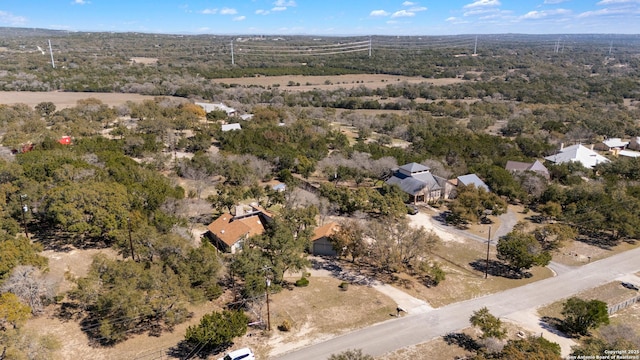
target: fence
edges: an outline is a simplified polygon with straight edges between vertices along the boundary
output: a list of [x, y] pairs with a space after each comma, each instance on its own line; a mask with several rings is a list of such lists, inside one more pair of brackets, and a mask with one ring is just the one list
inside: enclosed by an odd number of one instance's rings
[[611, 306], [608, 306], [608, 314], [611, 315], [618, 311], [626, 308], [633, 305], [633, 304], [638, 303], [640, 302], [640, 296], [636, 296], [627, 300]]

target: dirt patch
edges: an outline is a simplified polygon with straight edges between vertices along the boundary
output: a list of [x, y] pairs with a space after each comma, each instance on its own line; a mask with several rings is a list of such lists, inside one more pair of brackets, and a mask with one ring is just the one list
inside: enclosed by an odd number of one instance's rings
[[[267, 343], [266, 348], [272, 357], [297, 348], [319, 342], [328, 338], [356, 329], [368, 326], [386, 320], [395, 315], [396, 304], [391, 299], [368, 286], [349, 285], [346, 291], [339, 289], [341, 281], [337, 279], [328, 277], [311, 277], [309, 286], [290, 290], [285, 290], [271, 297], [270, 307], [271, 313], [272, 334]], [[291, 331], [285, 332], [276, 328], [286, 320], [290, 321], [293, 326]], [[291, 282], [298, 278], [290, 278]]]
[[31, 92], [15, 91], [7, 92], [0, 92], [0, 104], [17, 104], [22, 103], [27, 105], [33, 107], [42, 102], [53, 102], [57, 109], [71, 108], [77, 106], [77, 101], [89, 98], [95, 98], [100, 100], [105, 104], [111, 106], [117, 106], [122, 105], [129, 101], [136, 102], [141, 102], [144, 100], [153, 100], [155, 96], [150, 96], [134, 94], [106, 93], [85, 93], [63, 92]]
[[467, 81], [456, 78], [434, 79], [429, 79], [421, 77], [414, 77], [378, 74], [351, 74], [349, 75], [317, 76], [291, 75], [285, 76], [273, 76], [267, 77], [263, 76], [236, 78], [227, 78], [213, 79], [213, 82], [231, 85], [271, 87], [279, 87], [283, 90], [290, 91], [310, 91], [315, 89], [324, 90], [335, 90], [341, 88], [345, 88], [349, 89], [361, 86], [374, 89], [384, 87], [390, 84], [405, 82], [412, 84], [425, 83], [436, 85], [447, 85]]
[[75, 277], [81, 277], [86, 276], [95, 255], [100, 254], [104, 254], [112, 259], [118, 257], [117, 252], [111, 249], [73, 249], [67, 252], [60, 252], [52, 250], [45, 250], [39, 254], [49, 259], [48, 271], [45, 277], [54, 283], [59, 285], [58, 293], [62, 293], [66, 292], [72, 288], [73, 284], [65, 278], [65, 274]]

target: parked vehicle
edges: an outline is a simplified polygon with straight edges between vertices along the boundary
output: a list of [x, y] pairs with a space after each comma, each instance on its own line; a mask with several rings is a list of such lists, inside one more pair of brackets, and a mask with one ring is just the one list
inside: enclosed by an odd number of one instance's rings
[[255, 357], [251, 349], [247, 348], [240, 348], [242, 349], [235, 350], [228, 353], [222, 358], [218, 360], [255, 360]]
[[621, 282], [621, 285], [626, 288], [632, 290], [638, 291], [639, 289], [639, 287], [631, 283], [625, 282]]
[[410, 204], [408, 204], [407, 207], [407, 213], [411, 215], [416, 215], [419, 211], [418, 207], [414, 205]]

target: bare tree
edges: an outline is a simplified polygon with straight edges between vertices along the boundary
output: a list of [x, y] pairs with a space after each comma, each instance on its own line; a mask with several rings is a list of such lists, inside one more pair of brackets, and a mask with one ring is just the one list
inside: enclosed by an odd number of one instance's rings
[[19, 297], [22, 301], [30, 306], [33, 314], [41, 313], [47, 303], [52, 300], [55, 295], [55, 287], [53, 283], [45, 279], [37, 268], [32, 266], [17, 266], [13, 271], [0, 290], [3, 292], [10, 292]]

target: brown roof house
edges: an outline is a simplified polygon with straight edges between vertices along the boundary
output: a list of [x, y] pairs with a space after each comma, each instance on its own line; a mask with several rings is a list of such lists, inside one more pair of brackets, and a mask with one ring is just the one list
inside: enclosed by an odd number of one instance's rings
[[505, 168], [508, 172], [515, 173], [529, 171], [533, 172], [539, 175], [544, 177], [546, 180], [550, 179], [550, 175], [548, 170], [540, 161], [536, 160], [535, 162], [531, 163], [520, 162], [514, 161], [507, 161]]
[[253, 236], [263, 234], [265, 230], [265, 224], [271, 220], [271, 214], [265, 211], [256, 206], [251, 206], [248, 212], [244, 207], [240, 206], [236, 208], [236, 215], [225, 213], [208, 225], [208, 231], [206, 235], [221, 252], [234, 253], [241, 249], [247, 239]]
[[337, 253], [330, 241], [330, 237], [339, 231], [340, 227], [338, 223], [332, 222], [328, 223], [315, 229], [314, 234], [312, 238], [312, 254], [315, 255], [332, 256], [336, 256]]

